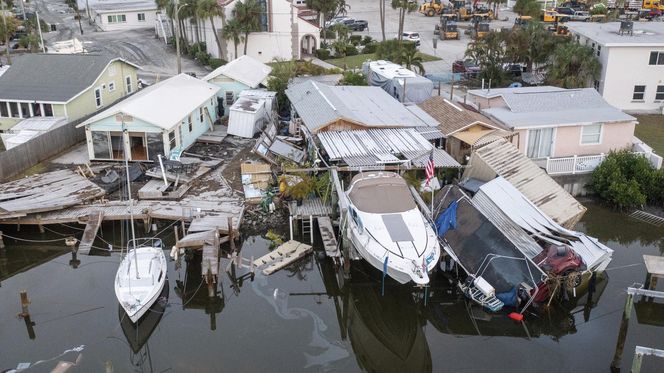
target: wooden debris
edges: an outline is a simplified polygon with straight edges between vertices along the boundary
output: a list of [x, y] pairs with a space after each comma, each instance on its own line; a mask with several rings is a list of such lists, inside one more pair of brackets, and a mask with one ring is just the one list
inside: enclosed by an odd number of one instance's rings
[[223, 142], [227, 135], [227, 126], [215, 125], [213, 130], [207, 132], [197, 138], [196, 142], [218, 144]]
[[336, 239], [333, 226], [329, 217], [318, 217], [318, 223], [319, 229], [325, 250], [328, 257], [340, 257], [340, 251], [339, 253], [338, 243]]
[[103, 215], [104, 215], [102, 211], [94, 211], [90, 213], [81, 241], [78, 248], [79, 253], [88, 255], [103, 220]]
[[271, 252], [255, 260], [254, 261], [254, 265], [259, 268], [263, 267], [262, 273], [265, 275], [270, 275], [303, 257], [312, 251], [312, 246], [294, 240], [290, 240]]

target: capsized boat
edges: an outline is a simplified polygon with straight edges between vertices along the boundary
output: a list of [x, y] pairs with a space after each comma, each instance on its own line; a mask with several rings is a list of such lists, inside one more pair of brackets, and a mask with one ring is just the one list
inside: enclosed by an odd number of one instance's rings
[[167, 274], [167, 263], [162, 248], [161, 240], [152, 238], [146, 239], [131, 239], [128, 244], [128, 251], [121, 262], [116, 274], [115, 285], [115, 294], [120, 304], [132, 322], [136, 323], [147, 312], [157, 299], [164, 286]]
[[348, 215], [348, 235], [360, 255], [373, 266], [402, 284], [412, 281], [418, 285], [427, 285], [429, 281], [429, 273], [436, 265], [440, 257], [440, 248], [435, 231], [427, 220], [418, 209], [405, 180], [394, 172], [366, 172], [355, 175], [346, 193], [349, 202]]

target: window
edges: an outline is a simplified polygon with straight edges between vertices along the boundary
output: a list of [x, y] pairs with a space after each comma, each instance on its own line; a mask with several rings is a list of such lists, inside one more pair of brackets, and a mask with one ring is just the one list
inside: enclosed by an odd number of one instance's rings
[[127, 94], [131, 93], [133, 89], [132, 90], [132, 85], [131, 76], [127, 76], [125, 80], [126, 80], [126, 86]]
[[51, 104], [43, 104], [43, 108], [44, 116], [47, 117], [53, 117], [53, 109]]
[[138, 13], [137, 15], [139, 23], [140, 22], [144, 22], [145, 20], [145, 13]]
[[101, 107], [102, 105], [101, 88], [96, 88], [94, 91], [95, 99], [95, 103], [97, 108]]
[[664, 100], [664, 85], [658, 85], [656, 91], [655, 100]]
[[126, 22], [126, 15], [122, 14], [124, 15], [118, 15], [118, 22], [124, 22], [122, 23]]
[[38, 117], [38, 116], [42, 116], [41, 109], [41, 105], [38, 103], [32, 103], [32, 108], [33, 116]]
[[635, 85], [634, 87], [633, 96], [632, 100], [643, 100], [644, 98], [645, 90], [646, 86], [644, 85]]
[[109, 15], [108, 17], [107, 15], [108, 23], [117, 23], [117, 16], [113, 15]]
[[114, 82], [110, 82], [108, 85], [109, 92], [111, 92], [115, 91], [115, 84]]
[[598, 45], [597, 48], [597, 50], [596, 54], [599, 58], [601, 51], [601, 45]]
[[170, 150], [172, 150], [176, 148], [176, 138], [175, 131], [172, 131], [168, 133], [169, 139], [169, 144]]
[[14, 102], [10, 102], [9, 104], [10, 112], [11, 117], [15, 118], [19, 118], [20, 116], [19, 114], [18, 103]]
[[204, 111], [203, 107], [200, 107], [199, 110], [199, 120], [202, 124], [204, 121]]
[[233, 104], [234, 98], [234, 93], [231, 91], [226, 91], [225, 94], [226, 105], [229, 106]]
[[123, 15], [111, 15], [107, 16], [108, 22], [109, 23], [122, 23], [126, 22], [126, 15], [122, 14]]
[[9, 117], [9, 113], [7, 105], [7, 102], [1, 101], [0, 102], [0, 117]]
[[29, 118], [30, 116], [30, 111], [29, 107], [30, 107], [29, 103], [20, 103], [21, 113], [22, 118]]
[[664, 51], [653, 51], [650, 53], [649, 64], [650, 65], [664, 65]]
[[109, 133], [104, 131], [92, 131], [91, 134], [93, 150], [93, 154], [95, 159], [112, 159], [111, 152], [109, 137]]
[[545, 129], [531, 130], [528, 131], [527, 153], [525, 154], [530, 158], [544, 158], [552, 156], [553, 150], [553, 145], [555, 130], [555, 128], [543, 128]]
[[586, 125], [582, 127], [581, 136], [581, 144], [599, 144], [601, 140], [601, 136], [602, 124], [592, 124], [590, 125]]
[[189, 132], [192, 132], [193, 130], [193, 126], [192, 115], [189, 115], [187, 119], [188, 128]]

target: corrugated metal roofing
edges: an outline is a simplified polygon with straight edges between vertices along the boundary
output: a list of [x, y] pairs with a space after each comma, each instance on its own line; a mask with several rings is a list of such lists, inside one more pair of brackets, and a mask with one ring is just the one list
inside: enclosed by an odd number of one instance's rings
[[[318, 139], [322, 145], [331, 161], [343, 160], [348, 166], [373, 166], [389, 164], [411, 163], [414, 167], [423, 168], [428, 161], [433, 145], [428, 141], [416, 130], [412, 128], [402, 128], [398, 129], [380, 129], [349, 131], [328, 131], [317, 134]], [[460, 167], [459, 163], [443, 150], [434, 149], [434, 164], [438, 167]]]
[[12, 127], [10, 131], [12, 132], [16, 132], [24, 130], [34, 131], [38, 131], [42, 132], [47, 131], [62, 125], [66, 123], [66, 118], [62, 117], [32, 117], [23, 120]]
[[430, 121], [424, 121], [414, 114], [379, 87], [353, 86], [329, 86], [310, 81], [291, 86], [286, 90], [286, 94], [297, 113], [302, 119], [304, 124], [311, 132], [315, 132], [323, 126], [341, 118], [354, 121], [369, 127], [406, 127], [429, 126]]
[[[492, 169], [496, 174], [505, 178], [534, 204], [555, 221], [559, 224], [569, 227], [577, 222], [587, 210], [539, 167], [519, 151], [515, 146], [504, 139], [499, 139], [475, 150], [471, 155], [470, 164], [472, 169], [474, 158], [478, 157]], [[464, 174], [464, 179], [468, 178]]]

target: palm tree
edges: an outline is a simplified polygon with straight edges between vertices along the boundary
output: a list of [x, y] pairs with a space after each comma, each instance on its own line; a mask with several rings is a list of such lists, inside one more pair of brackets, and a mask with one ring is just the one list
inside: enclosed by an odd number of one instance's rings
[[238, 2], [232, 12], [234, 20], [238, 21], [242, 32], [244, 33], [244, 55], [248, 54], [247, 53], [248, 37], [251, 32], [260, 31], [260, 16], [263, 10], [260, 4], [255, 0], [245, 0], [242, 2]]
[[216, 0], [199, 0], [198, 4], [198, 8], [196, 10], [199, 17], [203, 19], [209, 19], [211, 24], [212, 29], [214, 34], [218, 49], [219, 56], [222, 57], [222, 47], [218, 33], [216, 28], [214, 24], [214, 18], [218, 16], [223, 18], [223, 10], [218, 4]]
[[399, 11], [399, 21], [398, 40], [402, 40], [404, 28], [405, 15], [412, 12], [418, 8], [418, 3], [413, 1], [407, 0], [391, 0], [391, 7], [394, 9]]
[[481, 77], [487, 80], [491, 80], [494, 86], [498, 86], [503, 79], [505, 74], [503, 68], [503, 64], [505, 60], [506, 46], [505, 38], [501, 32], [491, 31], [484, 38], [476, 40], [468, 44], [465, 55], [478, 63], [481, 69]]
[[[337, 10], [338, 0], [306, 0], [306, 4], [309, 9], [316, 11], [318, 16], [319, 24], [322, 24], [322, 30], [323, 40], [327, 37], [325, 24], [328, 14]], [[321, 15], [322, 17], [322, 23], [321, 20]]]
[[222, 31], [223, 35], [226, 40], [232, 40], [234, 44], [234, 51], [235, 53], [233, 57], [234, 59], [238, 57], [238, 53], [237, 49], [240, 42], [245, 42], [244, 36], [242, 36], [242, 28], [240, 22], [236, 19], [232, 19], [227, 22]]
[[400, 54], [395, 62], [405, 66], [408, 70], [414, 69], [421, 75], [425, 75], [425, 69], [423, 65], [423, 61], [422, 56], [418, 54], [417, 50], [414, 45], [409, 45], [401, 49]]
[[528, 72], [532, 71], [534, 64], [541, 64], [547, 62], [555, 45], [555, 41], [551, 33], [544, 29], [543, 25], [538, 22], [531, 22], [524, 28], [518, 28], [513, 30], [508, 34], [506, 42], [506, 57], [509, 62], [517, 62], [524, 63]]
[[553, 85], [565, 88], [579, 88], [586, 87], [591, 84], [593, 80], [597, 79], [600, 73], [601, 68], [601, 64], [595, 56], [592, 49], [571, 41], [557, 46], [551, 59], [551, 65], [548, 70], [547, 81]]
[[166, 14], [170, 20], [171, 34], [174, 38], [178, 36], [175, 35], [174, 18], [174, 4], [172, 0], [155, 0], [155, 2], [159, 10], [165, 10]]

